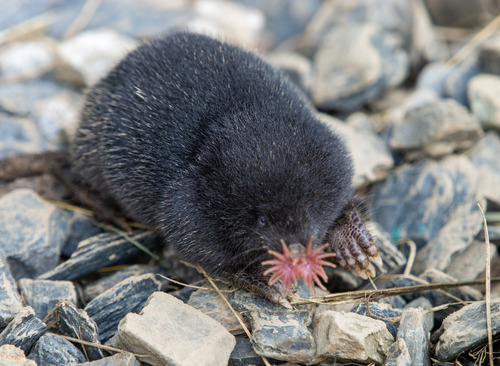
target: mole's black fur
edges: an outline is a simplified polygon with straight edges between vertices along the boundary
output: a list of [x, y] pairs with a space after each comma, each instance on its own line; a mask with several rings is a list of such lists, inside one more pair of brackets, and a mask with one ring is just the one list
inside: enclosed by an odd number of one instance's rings
[[[279, 72], [255, 55], [238, 48], [201, 35], [180, 33], [145, 43], [130, 54], [88, 93], [80, 127], [72, 148], [72, 171], [80, 179], [102, 195], [109, 198], [131, 218], [155, 227], [188, 261], [200, 264], [211, 274], [225, 276], [256, 291], [267, 286], [260, 262], [269, 258], [268, 249], [281, 250], [280, 239], [288, 243], [307, 243], [312, 235], [316, 246], [322, 244], [342, 212], [354, 199], [351, 186], [352, 164], [341, 140], [317, 118], [302, 93]], [[270, 299], [274, 296], [268, 290], [263, 291]]]

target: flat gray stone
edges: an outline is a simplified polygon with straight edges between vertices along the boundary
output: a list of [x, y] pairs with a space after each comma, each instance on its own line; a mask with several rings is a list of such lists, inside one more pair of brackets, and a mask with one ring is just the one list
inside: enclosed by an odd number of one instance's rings
[[[485, 243], [482, 241], [475, 240], [462, 251], [457, 252], [450, 258], [450, 262], [444, 272], [460, 281], [472, 281], [472, 280], [484, 278], [486, 254]], [[490, 243], [490, 261], [493, 263], [499, 259], [498, 250], [496, 245]]]
[[450, 156], [440, 161], [422, 160], [413, 165], [405, 165], [398, 169], [380, 184], [374, 187], [370, 206], [373, 219], [381, 225], [396, 241], [407, 237], [415, 241], [420, 246], [436, 237], [441, 230], [447, 225], [454, 213], [459, 207], [469, 203], [475, 199], [478, 185], [478, 179], [475, 168], [465, 156]]
[[16, 284], [8, 266], [7, 263], [4, 251], [0, 248], [0, 330], [6, 327], [23, 307], [23, 302], [17, 290]]
[[5, 344], [7, 345], [0, 346], [0, 365], [3, 366], [38, 366], [34, 361], [27, 359], [23, 351], [19, 348], [9, 344]]
[[151, 294], [162, 289], [164, 281], [159, 275], [149, 274], [144, 275], [129, 277], [98, 296], [91, 301], [85, 306], [84, 310], [97, 325], [99, 329], [99, 335], [101, 342], [105, 342], [115, 334], [119, 323], [128, 313], [133, 312], [138, 313], [143, 308]]
[[403, 312], [397, 334], [397, 339], [404, 339], [411, 360], [410, 366], [430, 366], [430, 353], [429, 332], [426, 328], [425, 321], [425, 315], [424, 310], [419, 308], [417, 309], [407, 309]]
[[404, 152], [412, 159], [419, 158], [423, 156], [434, 157], [440, 157], [451, 154], [452, 152], [465, 149], [470, 147], [482, 136], [482, 129], [476, 118], [469, 113], [465, 108], [453, 100], [439, 100], [422, 106], [420, 106], [408, 111], [402, 120], [394, 125], [390, 142], [391, 148]]
[[[96, 235], [82, 241], [78, 246], [69, 259], [60, 264], [54, 269], [39, 276], [38, 279], [57, 280], [72, 280], [80, 278], [93, 273], [99, 269], [108, 266], [120, 263], [142, 252], [140, 249], [117, 233], [108, 233], [110, 232]], [[138, 230], [129, 235], [132, 238], [149, 248], [154, 245], [154, 240], [150, 233]]]
[[388, 351], [386, 360], [384, 366], [412, 366], [411, 361], [410, 355], [405, 342], [404, 339], [398, 339], [390, 346]]
[[369, 304], [369, 313], [367, 312], [365, 303], [360, 303], [354, 306], [351, 310], [352, 313], [354, 313], [365, 316], [375, 315], [377, 318], [385, 323], [388, 330], [395, 339], [397, 334], [400, 321], [394, 322], [395, 318], [402, 316], [402, 310], [398, 309], [393, 309], [391, 305], [387, 304], [374, 302]]
[[119, 353], [112, 356], [106, 357], [99, 360], [77, 364], [83, 366], [142, 366], [137, 360], [135, 356], [129, 353]]
[[[433, 306], [429, 299], [425, 297], [421, 296], [407, 303], [404, 309], [415, 308], [424, 310], [428, 310], [432, 308]], [[434, 326], [434, 314], [431, 312], [424, 314], [425, 321], [424, 326], [425, 324], [425, 330], [430, 333], [433, 330]]]
[[28, 189], [17, 189], [0, 198], [0, 246], [4, 251], [13, 276], [17, 279], [25, 277], [34, 278], [56, 267], [58, 263], [62, 246], [69, 232], [68, 215], [61, 209], [43, 200], [34, 192]]
[[16, 316], [0, 334], [0, 345], [9, 344], [19, 347], [27, 354], [28, 354], [34, 344], [46, 331], [46, 325], [39, 319], [35, 315], [34, 310], [30, 307], [26, 307], [19, 311]]
[[500, 203], [500, 171], [498, 168], [498, 161], [497, 157], [500, 156], [500, 138], [497, 133], [489, 132], [483, 137], [467, 153], [467, 155], [476, 169], [478, 176], [478, 196]]
[[471, 79], [469, 83], [468, 92], [469, 102], [473, 113], [485, 128], [500, 128], [500, 99], [498, 96], [500, 92], [500, 76], [488, 74], [479, 74]]
[[59, 44], [57, 51], [57, 59], [56, 68], [58, 76], [63, 80], [78, 86], [90, 86], [96, 83], [100, 79], [107, 74], [116, 63], [135, 47], [135, 43], [132, 39], [120, 34], [113, 30], [109, 29], [95, 29], [84, 31], [70, 39], [66, 40]]
[[52, 311], [57, 304], [64, 301], [68, 301], [74, 304], [77, 304], [77, 295], [75, 286], [72, 282], [68, 281], [31, 280], [33, 279], [24, 278], [18, 281], [18, 284], [20, 292], [27, 305], [33, 308], [38, 318], [43, 319]]
[[85, 357], [71, 342], [55, 334], [44, 334], [37, 342], [28, 356], [28, 358], [35, 361], [39, 365], [68, 365], [85, 362]]
[[409, 64], [408, 55], [397, 46], [397, 42], [391, 34], [385, 32], [375, 24], [364, 23], [366, 24], [344, 24], [332, 29], [321, 43], [314, 57], [314, 63], [316, 70], [313, 91], [313, 101], [316, 106], [325, 110], [335, 110], [346, 112], [355, 110], [365, 103], [372, 100], [382, 94], [388, 87], [397, 85], [403, 81], [408, 71]]
[[3, 49], [0, 55], [0, 77], [7, 80], [16, 78], [31, 77], [47, 72], [53, 67], [54, 61], [54, 53], [52, 48], [48, 42], [38, 41], [25, 41], [23, 42], [17, 42]]
[[148, 355], [143, 360], [155, 366], [166, 365], [227, 365], [231, 353], [236, 343], [234, 337], [220, 324], [208, 316], [166, 293], [157, 292], [153, 294], [140, 314], [129, 313], [120, 323], [118, 333], [121, 344], [128, 350], [137, 354]]
[[394, 161], [388, 147], [381, 137], [376, 134], [373, 129], [367, 128], [356, 128], [350, 124], [345, 123], [327, 114], [319, 114], [319, 118], [335, 132], [342, 136], [352, 157], [354, 165], [353, 187], [358, 188], [364, 187], [385, 177], [393, 166]]
[[[435, 349], [435, 354], [440, 361], [450, 361], [456, 358], [459, 354], [487, 341], [487, 333], [485, 307], [485, 301], [480, 301], [465, 306], [445, 318], [440, 329], [437, 330], [433, 336], [433, 340], [437, 342]], [[500, 331], [500, 298], [492, 299], [491, 307], [492, 332], [495, 337]]]
[[37, 153], [42, 151], [46, 148], [46, 144], [41, 135], [35, 123], [32, 119], [0, 113], [0, 159], [9, 155], [22, 154]]
[[315, 319], [313, 332], [317, 345], [315, 362], [319, 362], [323, 363], [330, 362], [367, 363], [373, 363], [380, 366], [384, 363], [388, 350], [394, 339], [387, 329], [384, 322], [360, 315], [352, 313], [345, 313], [328, 310], [322, 313]]

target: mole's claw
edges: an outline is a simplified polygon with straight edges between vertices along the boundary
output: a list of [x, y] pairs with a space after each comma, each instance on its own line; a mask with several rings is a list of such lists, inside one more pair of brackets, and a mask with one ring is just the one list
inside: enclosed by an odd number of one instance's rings
[[382, 260], [378, 253], [378, 250], [374, 243], [371, 235], [366, 228], [364, 223], [354, 204], [348, 204], [330, 229], [329, 236], [327, 240], [330, 244], [327, 250], [336, 253], [336, 257], [332, 261], [337, 264], [354, 275], [365, 279], [369, 276], [374, 277], [376, 272], [372, 262], [379, 266], [382, 266]]

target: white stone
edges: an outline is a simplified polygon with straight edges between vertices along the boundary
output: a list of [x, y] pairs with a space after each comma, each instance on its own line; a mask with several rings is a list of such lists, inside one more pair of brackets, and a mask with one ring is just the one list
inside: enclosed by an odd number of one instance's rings
[[0, 74], [2, 78], [20, 78], [33, 76], [40, 72], [48, 71], [53, 66], [55, 57], [52, 49], [47, 43], [32, 41], [26, 41], [13, 44], [0, 53]]
[[19, 348], [15, 346], [9, 344], [0, 346], [0, 366], [37, 366], [36, 362], [31, 360], [27, 359], [23, 351]]
[[473, 114], [476, 116], [483, 126], [488, 127], [500, 128], [500, 76], [487, 74], [480, 74], [470, 79], [468, 87], [469, 101]]
[[173, 296], [162, 292], [156, 292], [151, 295], [140, 314], [129, 313], [120, 323], [118, 329], [119, 342], [128, 350], [134, 353], [148, 356], [138, 359], [156, 366], [165, 365], [185, 366], [206, 365], [214, 366], [219, 365], [227, 365], [231, 353], [236, 343], [235, 338], [220, 324], [208, 316], [186, 304]]
[[332, 311], [328, 310], [320, 314], [315, 320], [313, 333], [317, 344], [316, 355], [317, 359], [325, 362], [333, 362], [368, 363], [383, 364], [389, 348], [394, 341], [393, 337], [387, 329], [383, 321], [353, 313], [347, 313]]
[[61, 43], [57, 50], [57, 71], [60, 78], [71, 83], [81, 86], [90, 86], [94, 84], [108, 72], [122, 58], [135, 47], [135, 41], [112, 30], [104, 29], [84, 31], [73, 38]]

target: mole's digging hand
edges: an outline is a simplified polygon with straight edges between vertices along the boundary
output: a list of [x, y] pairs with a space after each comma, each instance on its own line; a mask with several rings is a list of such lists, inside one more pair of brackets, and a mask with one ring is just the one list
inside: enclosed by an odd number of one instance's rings
[[276, 258], [262, 262], [262, 266], [272, 266], [263, 273], [265, 276], [270, 275], [269, 282], [269, 286], [272, 286], [280, 281], [285, 289], [290, 289], [292, 284], [297, 284], [297, 280], [302, 279], [309, 287], [312, 293], [314, 293], [314, 284], [326, 291], [326, 289], [322, 281], [327, 282], [328, 278], [323, 268], [325, 266], [335, 267], [336, 266], [332, 263], [324, 259], [335, 256], [335, 253], [322, 253], [323, 249], [329, 245], [326, 244], [313, 250], [313, 243], [314, 239], [312, 236], [305, 250], [301, 244], [292, 244], [289, 246], [281, 239], [283, 253], [270, 250], [269, 253]]
[[349, 204], [344, 210], [333, 226], [330, 229], [327, 242], [330, 243], [326, 250], [335, 253], [334, 263], [348, 271], [354, 275], [366, 279], [370, 276], [374, 277], [376, 272], [372, 262], [382, 267], [382, 260], [378, 253], [378, 250], [374, 243], [371, 235], [366, 228], [365, 224], [357, 210], [353, 204]]

